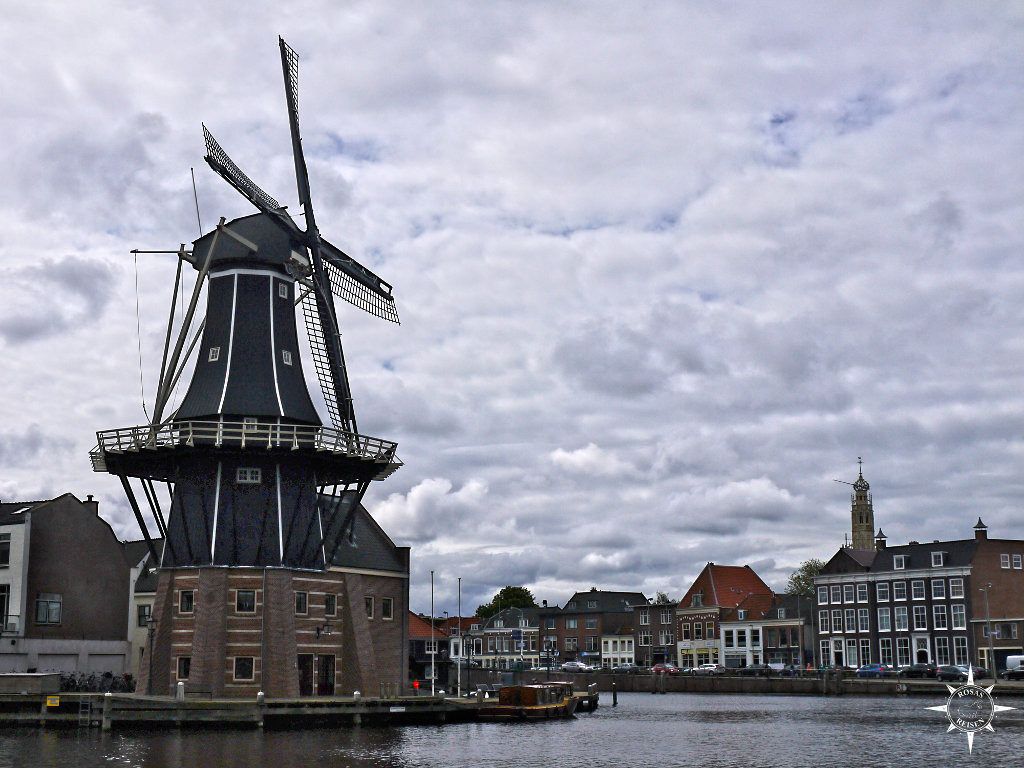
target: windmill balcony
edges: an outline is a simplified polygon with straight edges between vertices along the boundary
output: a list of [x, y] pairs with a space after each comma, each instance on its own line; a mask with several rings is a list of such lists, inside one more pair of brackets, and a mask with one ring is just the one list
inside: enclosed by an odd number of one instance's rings
[[244, 421], [172, 421], [159, 426], [145, 425], [97, 432], [97, 445], [90, 453], [94, 471], [120, 473], [159, 479], [160, 471], [139, 473], [132, 471], [132, 456], [151, 456], [195, 450], [206, 451], [215, 450], [246, 451], [297, 452], [328, 461], [336, 458], [374, 466], [373, 480], [384, 479], [403, 464], [396, 456], [397, 443], [324, 426], [281, 423], [248, 419]]

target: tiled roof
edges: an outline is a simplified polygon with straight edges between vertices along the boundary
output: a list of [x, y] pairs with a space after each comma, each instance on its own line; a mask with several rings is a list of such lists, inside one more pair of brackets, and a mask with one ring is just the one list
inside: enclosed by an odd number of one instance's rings
[[[406, 573], [407, 569], [402, 552], [364, 507], [360, 504], [353, 517], [351, 541], [344, 536], [330, 564], [337, 567], [360, 568]], [[339, 501], [330, 503], [327, 496], [321, 496], [323, 507], [323, 521], [325, 534], [337, 532], [351, 508], [351, 503], [355, 498], [354, 492], [347, 492], [338, 495]]]
[[[648, 598], [641, 592], [621, 592], [597, 590], [592, 590], [575, 593], [560, 611], [564, 613], [588, 613], [631, 612], [634, 605], [644, 605], [648, 604]], [[597, 602], [596, 607], [588, 607], [589, 602]], [[574, 602], [576, 607], [570, 607]], [[557, 607], [548, 611], [557, 610]]]
[[837, 551], [822, 570], [821, 576], [853, 572], [883, 572], [894, 571], [894, 555], [902, 555], [906, 558], [904, 566], [905, 570], [931, 568], [931, 556], [933, 552], [944, 552], [943, 567], [965, 567], [972, 563], [977, 545], [976, 539], [957, 540], [916, 543], [886, 547], [880, 550], [863, 550], [844, 547]]
[[[431, 639], [432, 634], [430, 621], [410, 611], [409, 614], [409, 626], [408, 635], [409, 639]], [[434, 639], [439, 639], [447, 637], [447, 633], [442, 626], [436, 626], [433, 631], [433, 635]]]
[[708, 563], [688, 591], [681, 602], [683, 606], [691, 606], [693, 593], [704, 589], [703, 606], [735, 607], [751, 594], [771, 595], [772, 591], [749, 566], [727, 566]]
[[0, 502], [0, 525], [9, 525], [20, 524], [24, 522], [23, 513], [41, 504], [45, 503], [49, 500], [38, 500], [36, 501], [8, 502]]

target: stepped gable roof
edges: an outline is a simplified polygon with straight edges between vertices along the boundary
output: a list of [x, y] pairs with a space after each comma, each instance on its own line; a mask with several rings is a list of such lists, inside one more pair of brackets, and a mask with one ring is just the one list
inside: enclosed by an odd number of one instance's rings
[[[431, 626], [429, 619], [409, 611], [409, 620], [408, 635], [409, 639], [421, 639], [430, 640], [432, 635]], [[439, 639], [449, 636], [442, 625], [434, 627], [433, 632], [434, 639]]]
[[[405, 548], [397, 546], [364, 507], [360, 504], [353, 517], [351, 541], [346, 536], [335, 553], [330, 565], [345, 568], [356, 568], [407, 573]], [[332, 502], [329, 497], [321, 496], [324, 533], [330, 547], [332, 536], [336, 534], [356, 497], [354, 492], [343, 492]]]
[[[599, 613], [632, 612], [634, 605], [648, 605], [648, 599], [642, 592], [624, 592], [599, 590], [593, 588], [589, 590], [577, 592], [569, 599], [561, 610], [562, 613]], [[588, 603], [596, 603], [596, 607], [588, 607]]]
[[37, 506], [45, 503], [50, 500], [37, 500], [35, 501], [24, 501], [0, 502], [0, 525], [9, 525], [22, 524], [24, 521], [23, 513]]

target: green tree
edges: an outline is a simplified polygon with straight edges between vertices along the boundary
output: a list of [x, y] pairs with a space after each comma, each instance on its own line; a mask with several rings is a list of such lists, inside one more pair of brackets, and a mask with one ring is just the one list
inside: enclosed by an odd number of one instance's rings
[[814, 596], [813, 578], [821, 572], [825, 564], [822, 560], [813, 558], [803, 562], [791, 575], [787, 584], [786, 592], [790, 594], [797, 594], [811, 598]]
[[653, 604], [658, 605], [665, 605], [670, 604], [674, 602], [665, 592], [658, 591], [653, 601]]
[[505, 608], [514, 607], [525, 608], [538, 607], [532, 592], [528, 588], [520, 586], [505, 586], [495, 594], [494, 598], [490, 602], [477, 606], [476, 615], [483, 619], [487, 619]]

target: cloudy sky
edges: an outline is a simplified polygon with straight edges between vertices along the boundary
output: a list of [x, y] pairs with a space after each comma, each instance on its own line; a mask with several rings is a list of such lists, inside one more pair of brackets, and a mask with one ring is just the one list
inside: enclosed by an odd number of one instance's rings
[[44, 2], [8, 8], [0, 32], [0, 135], [5, 179], [0, 198], [0, 499], [93, 493], [121, 536], [139, 536], [116, 478], [91, 473], [87, 455], [97, 430], [145, 423], [139, 374], [151, 405], [173, 275], [171, 257], [130, 255], [130, 248], [173, 248], [198, 236], [189, 169], [194, 166], [204, 226], [253, 210], [204, 164], [200, 123], [205, 121], [236, 161], [267, 191], [297, 211], [276, 36], [281, 33], [301, 55], [301, 121], [321, 231], [396, 286], [401, 327], [342, 308], [345, 344], [361, 430], [398, 441], [405, 468], [369, 492], [366, 505], [398, 543], [413, 546], [412, 607], [427, 610], [429, 569], [435, 569], [437, 606], [455, 612], [455, 577], [463, 578], [463, 605], [472, 608], [504, 584], [525, 584], [553, 603], [589, 586], [681, 593], [706, 561], [750, 565], [778, 588], [798, 562], [833, 553], [849, 529], [849, 489], [860, 455], [874, 494], [876, 521], [894, 542], [965, 537], [980, 514], [996, 536], [1019, 535], [1024, 487], [1024, 9], [1020, 3], [384, 3], [336, 3], [230, 3]]

